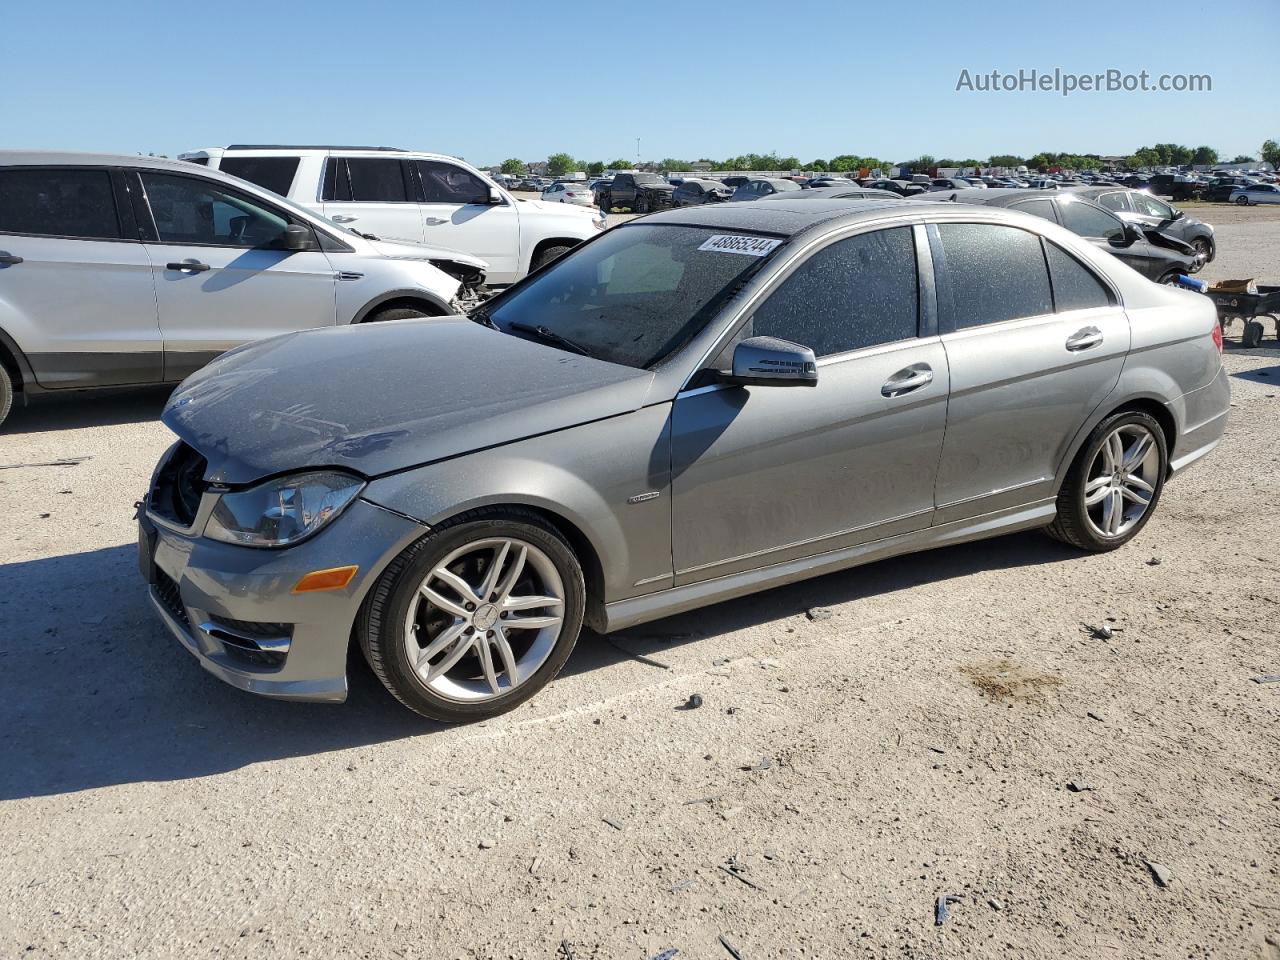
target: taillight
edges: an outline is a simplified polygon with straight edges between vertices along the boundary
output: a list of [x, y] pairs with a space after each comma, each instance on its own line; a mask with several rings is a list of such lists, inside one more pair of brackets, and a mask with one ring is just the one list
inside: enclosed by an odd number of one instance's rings
[[1213, 326], [1212, 335], [1213, 341], [1220, 353], [1224, 350], [1224, 344], [1222, 326], [1220, 322], [1215, 321]]

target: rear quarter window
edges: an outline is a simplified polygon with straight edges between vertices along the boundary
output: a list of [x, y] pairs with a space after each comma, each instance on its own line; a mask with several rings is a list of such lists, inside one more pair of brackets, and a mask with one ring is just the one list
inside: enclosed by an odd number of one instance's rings
[[1045, 247], [1051, 275], [1055, 309], [1059, 312], [1109, 306], [1114, 302], [1111, 292], [1091, 271], [1072, 256], [1050, 241], [1045, 240]]

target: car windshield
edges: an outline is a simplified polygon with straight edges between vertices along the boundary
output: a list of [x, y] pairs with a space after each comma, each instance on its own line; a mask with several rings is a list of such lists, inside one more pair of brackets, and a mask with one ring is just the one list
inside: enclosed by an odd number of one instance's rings
[[617, 227], [562, 259], [482, 309], [482, 317], [505, 332], [584, 353], [594, 358], [638, 368], [652, 367], [694, 336], [729, 297], [774, 254], [782, 239], [706, 228], [656, 224]]

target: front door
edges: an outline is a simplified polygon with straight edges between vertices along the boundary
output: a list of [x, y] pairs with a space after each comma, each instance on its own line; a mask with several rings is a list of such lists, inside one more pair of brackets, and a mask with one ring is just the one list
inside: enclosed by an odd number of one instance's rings
[[951, 376], [951, 394], [937, 486], [938, 524], [1046, 499], [1054, 494], [1056, 475], [1073, 437], [1117, 381], [1131, 342], [1127, 318], [1108, 287], [1085, 264], [1059, 246], [1019, 227], [980, 223], [945, 223], [937, 226], [935, 264], [941, 329]]
[[934, 510], [934, 484], [946, 417], [948, 371], [943, 347], [935, 335], [920, 336], [915, 246], [911, 227], [899, 227], [842, 238], [817, 251], [786, 277], [750, 316], [712, 366], [730, 368], [733, 343], [752, 336], [773, 336], [812, 347], [819, 359], [817, 386], [713, 386], [682, 392], [673, 406], [673, 555], [677, 584], [695, 582], [928, 527]]
[[[25, 352], [40, 387], [65, 388], [156, 382], [162, 380], [162, 352], [151, 266], [145, 248], [134, 238], [125, 240], [109, 170], [101, 168], [54, 166], [0, 168], [0, 324]], [[122, 202], [127, 223], [133, 223], [126, 203]]]
[[139, 173], [154, 225], [154, 239], [146, 244], [154, 266], [156, 294], [164, 343], [166, 380], [179, 380], [227, 350], [247, 341], [335, 323], [336, 275], [327, 257], [321, 250], [292, 251], [282, 248], [283, 231], [292, 220], [285, 212], [251, 196], [200, 177], [143, 170]]
[[[500, 192], [492, 191], [489, 185], [469, 170], [450, 162], [433, 160], [410, 160], [409, 165], [420, 186], [422, 202], [421, 206], [425, 243], [465, 251], [488, 262], [487, 280], [491, 284], [501, 285], [513, 283], [519, 277], [520, 224], [515, 202]], [[489, 202], [495, 196], [500, 202]]]

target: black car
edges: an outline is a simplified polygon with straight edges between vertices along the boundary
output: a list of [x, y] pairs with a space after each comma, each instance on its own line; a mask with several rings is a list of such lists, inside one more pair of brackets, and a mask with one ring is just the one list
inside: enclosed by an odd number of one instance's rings
[[672, 201], [674, 208], [726, 201], [732, 196], [734, 189], [718, 181], [706, 179], [686, 179], [674, 191]]
[[1213, 227], [1196, 219], [1186, 216], [1184, 212], [1147, 192], [1131, 190], [1114, 186], [1093, 186], [1072, 191], [1127, 219], [1142, 223], [1187, 244], [1207, 263], [1216, 257], [1216, 244]]
[[824, 176], [822, 177], [814, 177], [806, 182], [805, 187], [813, 189], [819, 189], [831, 187], [853, 185], [853, 181], [848, 178]]
[[1236, 189], [1250, 185], [1253, 181], [1240, 177], [1224, 177], [1213, 181], [1202, 191], [1201, 200], [1216, 202], [1228, 202], [1231, 194]]
[[740, 186], [747, 183], [751, 178], [744, 176], [733, 175], [733, 176], [725, 177], [722, 182], [727, 186], [735, 189]]
[[903, 180], [887, 179], [866, 180], [861, 184], [865, 188], [890, 191], [904, 197], [912, 197], [927, 192], [928, 187], [923, 184], [908, 182]]
[[1175, 284], [1179, 275], [1192, 273], [1198, 267], [1194, 255], [1180, 253], [1152, 240], [1140, 224], [1126, 222], [1112, 212], [1081, 196], [1079, 190], [1031, 190], [1007, 191], [956, 190], [933, 192], [918, 199], [925, 201], [996, 206], [1031, 214], [1061, 225], [1111, 253], [1148, 278], [1161, 284]]
[[606, 213], [616, 207], [626, 208], [637, 214], [644, 214], [657, 210], [669, 208], [672, 204], [672, 196], [676, 188], [659, 175], [651, 173], [617, 173], [607, 189], [600, 188], [595, 191], [596, 200], [602, 211]]
[[1171, 174], [1158, 174], [1151, 177], [1148, 182], [1149, 189], [1154, 193], [1164, 196], [1169, 196], [1174, 202], [1198, 199], [1203, 188], [1199, 182], [1189, 181]]
[[753, 201], [778, 193], [787, 192], [800, 193], [802, 189], [800, 185], [791, 179], [781, 178], [753, 178], [737, 187], [730, 199], [734, 201]]

